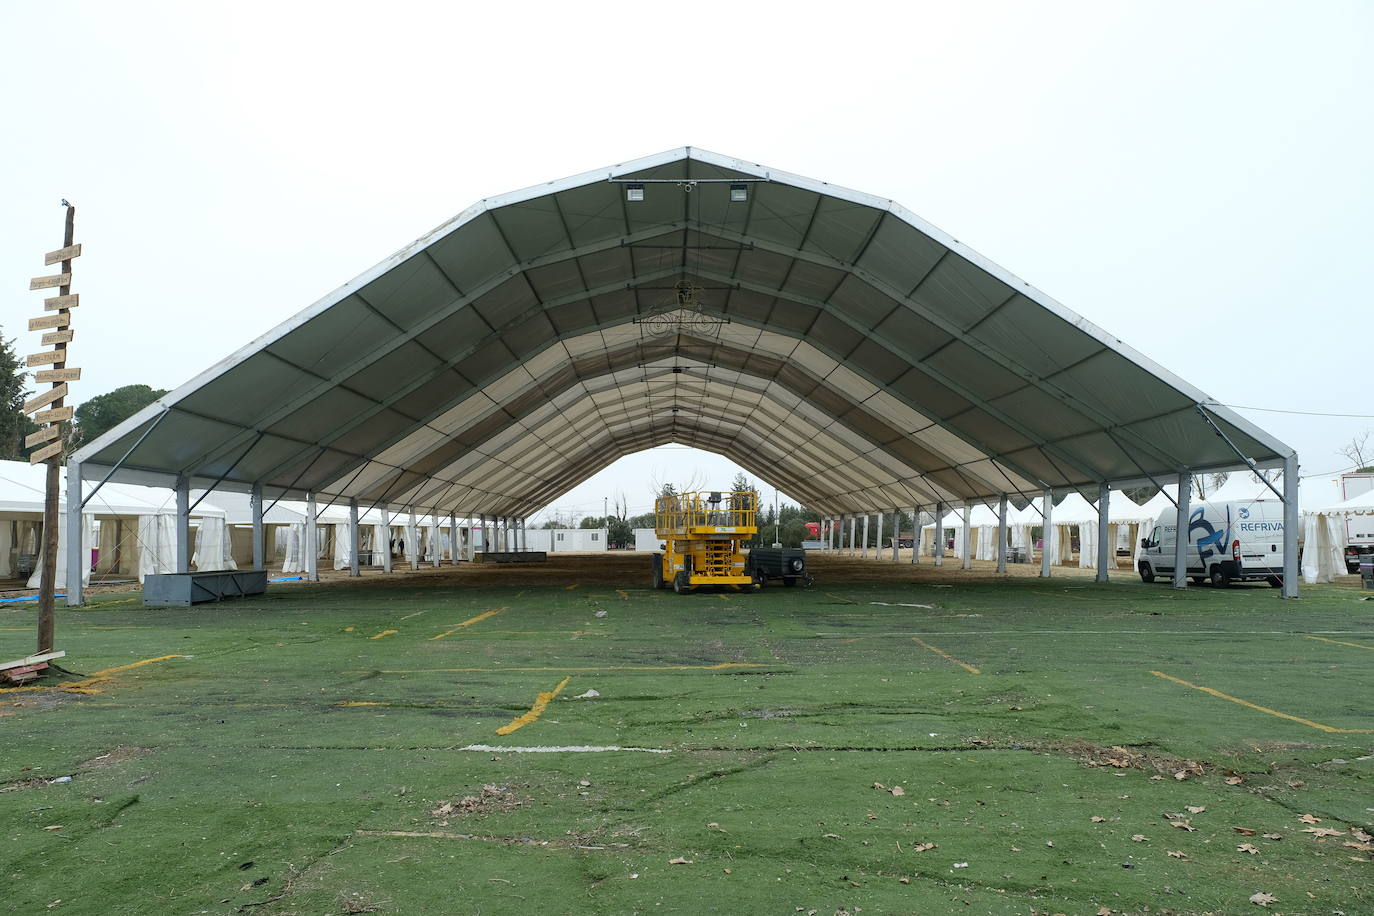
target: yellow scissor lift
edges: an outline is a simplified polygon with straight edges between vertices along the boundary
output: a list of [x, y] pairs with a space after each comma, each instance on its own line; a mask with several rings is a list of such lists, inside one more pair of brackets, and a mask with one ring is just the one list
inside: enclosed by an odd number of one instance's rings
[[653, 556], [653, 584], [656, 589], [671, 585], [678, 594], [684, 594], [699, 586], [751, 587], [756, 584], [746, 569], [741, 544], [757, 532], [757, 493], [753, 491], [702, 491], [659, 497], [655, 505], [656, 536], [664, 542], [664, 552]]

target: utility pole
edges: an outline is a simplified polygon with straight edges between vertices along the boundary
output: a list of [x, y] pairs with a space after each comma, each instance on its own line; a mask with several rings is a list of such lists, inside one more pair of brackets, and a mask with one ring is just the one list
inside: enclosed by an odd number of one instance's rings
[[[39, 654], [53, 651], [55, 623], [54, 618], [55, 584], [59, 543], [59, 487], [64, 448], [60, 423], [73, 418], [74, 408], [64, 405], [69, 382], [80, 379], [80, 369], [67, 367], [67, 345], [73, 338], [70, 309], [79, 304], [79, 296], [71, 293], [72, 260], [81, 255], [81, 246], [74, 244], [74, 207], [64, 199], [61, 204], [66, 208], [63, 248], [45, 254], [45, 265], [60, 264], [60, 273], [31, 279], [30, 290], [58, 289], [58, 296], [44, 299], [44, 310], [56, 313], [29, 320], [29, 331], [44, 330], [42, 345], [54, 345], [54, 349], [28, 355], [26, 366], [50, 366], [34, 373], [35, 382], [52, 382], [52, 387], [26, 402], [23, 412], [33, 414], [33, 421], [44, 426], [25, 440], [27, 448], [46, 443], [29, 455], [30, 464], [46, 462], [42, 563], [40, 579], [37, 649]], [[76, 531], [67, 534], [77, 539], [74, 550], [82, 550], [81, 527], [79, 523]], [[79, 568], [83, 573], [88, 557]]]

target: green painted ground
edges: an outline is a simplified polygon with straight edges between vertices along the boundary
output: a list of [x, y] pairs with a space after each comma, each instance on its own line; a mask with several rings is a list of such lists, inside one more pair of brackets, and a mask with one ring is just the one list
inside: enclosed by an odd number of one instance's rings
[[[1374, 913], [1374, 846], [1360, 836], [1374, 824], [1374, 604], [1349, 588], [1310, 588], [1301, 602], [1280, 602], [1268, 588], [1174, 590], [1127, 580], [1100, 587], [1081, 579], [961, 579], [956, 571], [900, 570], [903, 581], [875, 580], [876, 563], [816, 562], [817, 588], [681, 597], [644, 588], [642, 562], [567, 557], [520, 585], [477, 570], [317, 586], [276, 586], [269, 599], [186, 610], [149, 610], [120, 594], [58, 619], [67, 668], [87, 674], [165, 655], [182, 656], [112, 673], [81, 693], [60, 689], [0, 692], [0, 910], [19, 913], [959, 913], [1259, 913], [1251, 895], [1273, 894], [1269, 912]], [[0, 655], [20, 657], [32, 644], [32, 610], [0, 610]], [[667, 750], [589, 753], [464, 750], [474, 744], [500, 748], [601, 745]], [[497, 733], [568, 679], [537, 719], [504, 736]], [[1188, 687], [1206, 687], [1269, 712]]]

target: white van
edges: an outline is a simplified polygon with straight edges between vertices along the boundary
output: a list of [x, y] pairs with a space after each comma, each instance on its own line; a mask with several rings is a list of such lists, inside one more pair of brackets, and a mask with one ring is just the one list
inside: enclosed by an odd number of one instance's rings
[[[1203, 502], [1190, 507], [1186, 573], [1194, 583], [1209, 581], [1214, 587], [1224, 587], [1235, 581], [1265, 581], [1272, 587], [1281, 587], [1284, 562], [1284, 506], [1280, 501]], [[1174, 574], [1177, 512], [1171, 509], [1161, 514], [1150, 535], [1142, 540], [1138, 569], [1143, 581], [1149, 583], [1157, 576], [1170, 576]]]

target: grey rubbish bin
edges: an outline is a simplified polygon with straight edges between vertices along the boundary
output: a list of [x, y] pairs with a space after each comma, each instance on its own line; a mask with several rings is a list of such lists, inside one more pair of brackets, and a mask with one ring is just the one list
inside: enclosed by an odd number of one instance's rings
[[1362, 588], [1366, 590], [1374, 590], [1374, 553], [1367, 553], [1359, 555], [1359, 570], [1362, 582]]

